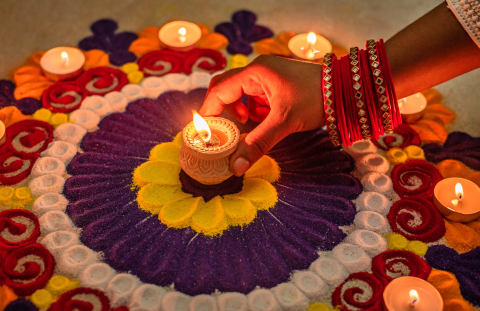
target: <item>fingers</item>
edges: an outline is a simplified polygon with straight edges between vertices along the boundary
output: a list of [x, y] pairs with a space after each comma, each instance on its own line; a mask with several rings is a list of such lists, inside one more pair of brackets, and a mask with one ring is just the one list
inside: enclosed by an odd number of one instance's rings
[[243, 85], [247, 80], [248, 78], [245, 73], [245, 68], [236, 68], [214, 77], [211, 82], [203, 104], [199, 113], [204, 116], [215, 116], [220, 115], [227, 105], [240, 100], [243, 93]]
[[237, 101], [232, 103], [225, 106], [225, 111], [228, 113], [237, 120], [243, 124], [244, 124], [248, 121], [249, 115], [249, 111], [247, 107], [239, 100]]
[[264, 121], [260, 124], [241, 141], [236, 151], [232, 155], [230, 165], [233, 173], [238, 176], [242, 175], [257, 161], [280, 141], [292, 132], [291, 128], [282, 119], [278, 117], [278, 114], [270, 113]]

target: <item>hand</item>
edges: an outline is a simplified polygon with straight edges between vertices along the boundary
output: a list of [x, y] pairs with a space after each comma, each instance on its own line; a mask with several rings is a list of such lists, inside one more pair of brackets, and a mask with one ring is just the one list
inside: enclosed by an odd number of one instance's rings
[[291, 133], [315, 129], [324, 125], [325, 121], [321, 86], [322, 72], [322, 66], [318, 64], [293, 60], [275, 56], [261, 55], [246, 67], [234, 69], [216, 76], [212, 80], [203, 105], [199, 113], [204, 116], [218, 116], [224, 109], [243, 124], [252, 116], [246, 106], [241, 103], [241, 96], [245, 94], [249, 95], [249, 108], [255, 107], [256, 115], [267, 114], [265, 119], [239, 143], [237, 150], [232, 155], [230, 165], [235, 175], [241, 176], [259, 159], [280, 141]]

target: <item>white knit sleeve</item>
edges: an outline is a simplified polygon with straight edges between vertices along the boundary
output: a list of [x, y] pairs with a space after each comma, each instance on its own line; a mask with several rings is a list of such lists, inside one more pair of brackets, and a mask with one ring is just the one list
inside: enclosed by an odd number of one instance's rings
[[446, 0], [450, 9], [454, 14], [465, 30], [470, 36], [475, 43], [480, 47], [480, 0]]

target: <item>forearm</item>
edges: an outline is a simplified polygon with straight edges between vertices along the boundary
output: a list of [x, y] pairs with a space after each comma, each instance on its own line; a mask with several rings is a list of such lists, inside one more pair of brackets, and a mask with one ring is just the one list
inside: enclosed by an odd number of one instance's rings
[[453, 78], [480, 67], [480, 49], [467, 33], [447, 6], [447, 2], [442, 2], [440, 5], [401, 31], [386, 42], [386, 48], [398, 99], [437, 85]]

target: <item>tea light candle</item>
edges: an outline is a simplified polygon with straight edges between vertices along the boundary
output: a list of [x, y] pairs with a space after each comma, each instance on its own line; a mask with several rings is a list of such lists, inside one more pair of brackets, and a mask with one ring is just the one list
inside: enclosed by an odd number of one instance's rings
[[233, 175], [229, 168], [230, 157], [237, 147], [239, 142], [240, 136], [239, 130], [232, 121], [218, 117], [209, 117], [203, 118], [195, 113], [194, 120], [185, 127], [182, 134], [182, 146], [179, 159], [182, 169], [192, 178], [203, 184], [218, 184], [224, 181]]
[[202, 34], [201, 29], [199, 26], [193, 23], [184, 21], [176, 21], [165, 24], [160, 30], [159, 33], [159, 39], [170, 49], [184, 52], [192, 49], [196, 43], [200, 40]]
[[427, 101], [425, 97], [422, 93], [417, 93], [412, 95], [398, 100], [398, 103], [402, 119], [405, 123], [412, 123], [420, 119], [423, 115], [425, 109], [427, 105]]
[[323, 58], [325, 54], [332, 51], [332, 46], [330, 42], [324, 37], [311, 32], [307, 33], [299, 34], [291, 38], [288, 44], [288, 47], [293, 54], [297, 57], [301, 59], [314, 60], [318, 59]]
[[439, 311], [443, 310], [443, 300], [440, 294], [433, 285], [422, 279], [416, 277], [404, 276], [395, 279], [388, 284], [383, 292], [384, 304], [385, 309], [389, 311]]
[[437, 183], [434, 190], [434, 195], [433, 202], [436, 207], [443, 216], [451, 220], [461, 222], [469, 222], [478, 219], [480, 216], [480, 189], [476, 184], [469, 180], [462, 178], [446, 178]]
[[85, 57], [82, 51], [76, 48], [70, 47], [58, 47], [49, 50], [41, 57], [40, 64], [46, 77], [54, 81], [72, 80], [78, 77], [82, 73], [83, 69], [82, 69], [85, 62]]

